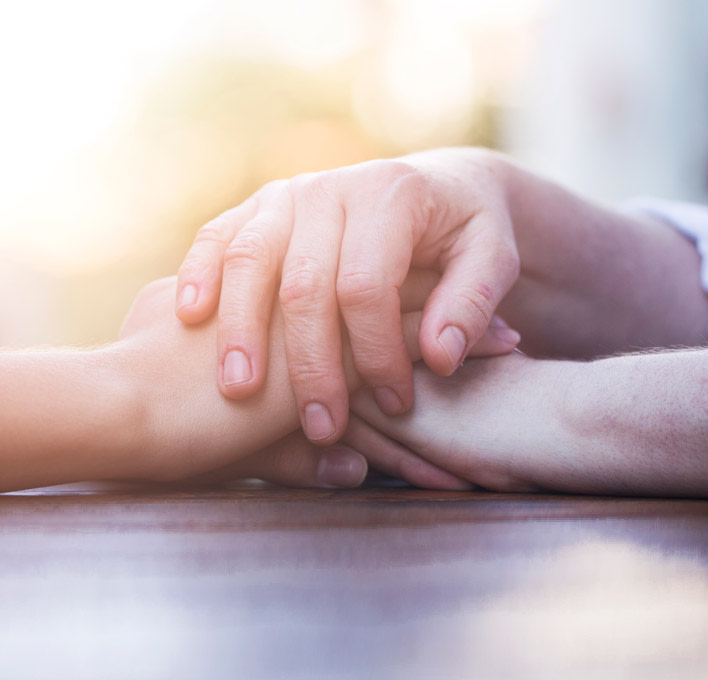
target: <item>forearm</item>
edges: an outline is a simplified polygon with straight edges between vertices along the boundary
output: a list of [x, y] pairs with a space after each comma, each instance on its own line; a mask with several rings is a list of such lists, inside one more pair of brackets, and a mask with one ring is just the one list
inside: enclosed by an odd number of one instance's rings
[[700, 260], [692, 243], [667, 225], [624, 215], [587, 201], [504, 160], [500, 160], [508, 190], [508, 200], [521, 262], [521, 277], [500, 308], [500, 312], [522, 335], [522, 348], [531, 353], [554, 356], [585, 357], [643, 348], [701, 344], [705, 341], [708, 324], [708, 298], [700, 287]]
[[134, 400], [119, 357], [112, 348], [91, 351], [36, 351], [0, 353], [0, 374], [3, 388], [0, 405], [0, 491], [89, 479], [132, 477], [140, 415], [138, 403]]
[[[561, 486], [548, 484], [548, 488], [573, 491], [639, 495], [708, 496], [708, 350], [684, 350], [638, 355], [630, 355], [581, 364], [549, 362], [572, 377], [565, 385], [560, 410], [568, 438], [557, 451], [561, 458], [563, 477]], [[542, 467], [534, 473], [540, 486], [547, 486]]]

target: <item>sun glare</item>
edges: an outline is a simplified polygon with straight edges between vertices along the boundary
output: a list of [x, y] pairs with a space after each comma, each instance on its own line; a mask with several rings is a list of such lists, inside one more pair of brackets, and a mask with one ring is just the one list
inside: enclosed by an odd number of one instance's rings
[[[135, 282], [172, 272], [200, 224], [270, 179], [435, 145], [490, 142], [469, 133], [492, 79], [497, 87], [501, 78], [488, 64], [518, 63], [507, 26], [522, 23], [549, 0], [302, 0], [296, 3], [283, 0], [126, 0], [117, 4], [84, 0], [7, 2], [0, 23], [0, 83], [3, 93], [0, 126], [0, 266], [36, 281], [42, 310], [55, 303], [89, 308], [94, 302], [89, 292], [100, 288], [89, 281], [118, 276], [116, 310], [105, 309], [105, 318], [119, 318], [135, 291]], [[65, 342], [85, 337], [64, 331], [47, 339]], [[76, 322], [95, 327], [92, 315], [76, 311]], [[107, 323], [88, 337], [101, 338], [114, 327]], [[33, 342], [35, 335], [12, 337], [12, 341]], [[121, 275], [127, 264], [135, 270]]]

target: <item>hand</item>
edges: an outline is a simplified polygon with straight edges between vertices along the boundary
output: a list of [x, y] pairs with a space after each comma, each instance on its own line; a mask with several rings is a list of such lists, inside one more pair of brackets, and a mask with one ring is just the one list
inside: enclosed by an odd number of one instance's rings
[[[283, 439], [254, 454], [212, 471], [192, 477], [189, 482], [217, 483], [249, 478], [255, 478], [283, 486], [305, 488], [356, 488], [366, 479], [369, 461], [377, 470], [421, 488], [444, 490], [466, 490], [472, 488], [469, 483], [433, 465], [397, 442], [378, 432], [354, 415], [341, 443], [328, 447], [315, 446], [307, 440], [301, 430], [292, 433]], [[366, 452], [366, 458], [361, 452]]]
[[443, 276], [425, 305], [419, 340], [427, 366], [440, 375], [451, 375], [471, 350], [480, 356], [508, 352], [518, 343], [519, 335], [491, 315], [518, 275], [519, 264], [505, 193], [505, 164], [497, 154], [477, 149], [446, 149], [411, 155], [399, 160], [377, 161], [268, 184], [244, 203], [202, 227], [179, 272], [177, 313], [185, 323], [201, 323], [219, 304], [218, 383], [223, 394], [231, 398], [249, 397], [263, 387], [267, 366], [268, 328], [272, 301], [277, 285], [284, 319], [288, 368], [302, 426], [311, 441], [331, 445], [347, 431], [348, 401], [342, 358], [340, 312], [349, 335], [356, 371], [373, 388], [377, 403], [388, 415], [406, 412], [413, 401], [412, 366], [402, 338], [399, 290], [411, 266], [438, 269]]
[[[279, 313], [274, 314], [271, 338], [271, 369], [261, 392], [248, 400], [236, 402], [225, 399], [209, 376], [216, 352], [215, 336], [216, 317], [194, 327], [185, 327], [171, 314], [176, 280], [172, 278], [153, 282], [140, 293], [127, 318], [114, 351], [121, 375], [132, 381], [133, 401], [142, 406], [140, 415], [130, 423], [135, 432], [144, 433], [139, 439], [140, 461], [134, 474], [142, 478], [169, 481], [188, 478], [221, 469], [221, 474], [259, 477], [280, 483], [302, 486], [357, 486], [366, 474], [366, 462], [356, 449], [363, 450], [368, 426], [352, 423], [347, 437], [351, 442], [330, 450], [316, 449], [297, 432], [297, 413], [282, 351], [283, 337]], [[400, 473], [412, 484], [459, 488], [461, 481], [392, 444], [379, 454], [381, 470]], [[414, 304], [416, 296], [427, 295], [430, 289], [430, 274], [410, 278], [402, 290], [404, 306]], [[419, 356], [416, 340], [421, 314], [405, 314], [403, 335], [409, 342], [408, 350], [414, 358]], [[346, 371], [352, 389], [360, 383], [347, 352]]]
[[504, 357], [470, 360], [453, 378], [443, 381], [420, 365], [415, 367], [416, 404], [409, 414], [396, 418], [384, 416], [364, 390], [352, 395], [352, 410], [379, 432], [398, 441], [433, 464], [475, 484], [492, 490], [509, 492], [546, 490], [592, 494], [704, 497], [708, 494], [708, 432], [705, 415], [708, 409], [705, 387], [708, 377], [708, 350], [688, 350], [626, 355], [588, 362], [534, 360], [517, 353]]
[[591, 483], [595, 461], [584, 461], [582, 456], [572, 457], [578, 443], [573, 441], [563, 417], [565, 400], [570, 385], [583, 364], [533, 360], [519, 353], [503, 357], [469, 360], [452, 378], [442, 379], [419, 364], [414, 369], [416, 401], [411, 411], [403, 416], [392, 418], [382, 413], [364, 389], [351, 396], [353, 411], [383, 436], [393, 439], [435, 465], [475, 485], [496, 491], [525, 492], [547, 489], [581, 491]]

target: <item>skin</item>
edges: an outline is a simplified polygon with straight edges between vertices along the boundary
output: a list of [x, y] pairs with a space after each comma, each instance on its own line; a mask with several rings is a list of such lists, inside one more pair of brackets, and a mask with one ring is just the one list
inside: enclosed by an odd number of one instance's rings
[[[270, 300], [278, 291], [284, 316], [288, 368], [302, 424], [311, 441], [324, 445], [337, 441], [347, 429], [348, 399], [343, 370], [341, 314], [357, 368], [384, 413], [395, 415], [408, 411], [413, 399], [411, 362], [401, 340], [398, 289], [411, 265], [434, 269], [442, 276], [424, 306], [419, 341], [425, 362], [436, 375], [450, 376], [470, 353], [480, 356], [508, 353], [523, 336], [521, 348], [531, 354], [575, 358], [647, 347], [702, 343], [706, 326], [706, 300], [693, 274], [697, 258], [693, 245], [662, 224], [617, 213], [579, 197], [518, 167], [510, 159], [486, 149], [436, 149], [388, 161], [377, 161], [268, 184], [240, 206], [202, 227], [179, 272], [177, 314], [185, 323], [197, 323], [219, 307], [218, 380], [222, 393], [232, 399], [256, 394], [265, 380]], [[241, 378], [225, 380], [225, 357], [241, 357], [231, 365]], [[490, 323], [496, 310], [515, 331], [500, 322]]]
[[[140, 479], [166, 482], [197, 478], [217, 470], [235, 477], [252, 476], [296, 486], [357, 486], [368, 471], [365, 458], [346, 443], [326, 451], [312, 447], [298, 431], [297, 405], [288, 381], [283, 349], [284, 342], [279, 313], [274, 314], [269, 376], [258, 395], [236, 403], [223, 397], [210, 375], [216, 356], [216, 317], [189, 329], [173, 316], [176, 278], [154, 281], [141, 292], [125, 322], [119, 341], [100, 350], [0, 352], [0, 373], [3, 377], [3, 396], [0, 405], [0, 492], [91, 479]], [[379, 451], [378, 467], [405, 475], [415, 485], [466, 489], [469, 485], [399, 446]], [[412, 356], [419, 355], [416, 340], [420, 314], [405, 314], [404, 329]], [[370, 428], [354, 419], [347, 436], [360, 443]], [[352, 389], [361, 384], [349, 357], [346, 362], [347, 378]], [[412, 299], [426, 295], [426, 281], [411, 284]]]
[[[489, 315], [495, 308], [522, 336], [520, 348], [536, 358], [587, 359], [650, 348], [704, 345], [708, 326], [708, 298], [699, 284], [700, 259], [692, 243], [667, 225], [645, 217], [625, 215], [586, 200], [527, 171], [501, 155], [478, 149], [447, 149], [406, 157], [403, 164], [447, 184], [448, 212], [456, 223], [474, 198], [479, 202], [468, 225], [485, 216], [490, 242], [465, 240], [466, 230], [445, 231], [444, 220], [426, 222], [425, 244], [434, 243], [436, 229], [445, 245], [430, 262], [444, 275], [425, 303], [419, 339], [427, 363], [440, 375], [451, 373], [430, 354], [431, 339], [450, 318], [447, 310], [465, 297], [453, 284], [451, 260], [439, 258], [470, 254], [502, 263], [499, 269], [482, 267], [466, 269], [467, 287], [489, 286]], [[684, 351], [583, 363], [512, 357], [468, 362], [455, 378], [441, 379], [417, 366], [414, 371], [416, 404], [407, 416], [392, 417], [374, 393], [357, 393], [354, 412], [372, 427], [366, 455], [393, 442], [475, 484], [500, 491], [549, 489], [593, 493], [706, 494], [706, 446], [704, 389], [706, 353]], [[340, 247], [339, 266], [348, 261], [347, 249], [395, 273], [423, 237], [409, 229], [407, 242], [396, 241], [396, 218], [378, 203], [367, 203], [366, 190], [387, 195], [379, 174], [380, 166], [357, 166], [359, 184], [338, 184], [354, 192], [369, 209], [344, 225], [355, 237], [323, 242], [330, 249]], [[316, 283], [330, 297], [326, 305], [306, 287], [295, 297], [312, 300], [301, 307], [298, 333], [324, 343], [333, 333], [332, 326], [317, 320], [336, 315], [337, 280], [331, 274]], [[281, 267], [282, 260], [270, 253], [269, 268], [245, 269], [235, 278], [224, 268], [222, 307], [239, 296], [235, 279], [250, 292]], [[350, 335], [364, 344], [391, 314], [386, 298], [372, 294], [366, 322], [344, 315]], [[212, 283], [221, 280], [222, 235], [201, 251], [202, 271], [211, 271]], [[419, 205], [406, 215], [436, 214], [425, 191], [418, 192]], [[227, 215], [228, 237], [237, 240], [241, 224]], [[250, 204], [254, 216], [269, 202], [266, 193]], [[369, 348], [382, 356], [390, 356], [374, 334]], [[179, 315], [199, 314], [206, 297]], [[366, 285], [370, 292], [393, 284], [389, 280]], [[180, 284], [190, 276], [190, 256], [180, 275]], [[507, 243], [506, 255], [498, 248], [485, 249], [488, 243]], [[519, 256], [518, 272], [510, 264], [509, 251]], [[324, 192], [321, 201], [347, 200]], [[391, 334], [388, 350], [396, 352], [397, 338]], [[362, 180], [367, 173], [378, 179], [371, 186]], [[228, 319], [221, 316], [222, 333], [228, 333]], [[261, 288], [265, 295], [273, 294], [274, 284]], [[336, 376], [331, 382], [334, 400], [338, 389]], [[290, 373], [298, 356], [288, 355]], [[325, 185], [322, 174], [307, 178]], [[383, 384], [374, 374], [368, 374], [370, 383]], [[289, 216], [279, 213], [278, 219], [287, 224]], [[367, 223], [376, 234], [364, 233]], [[407, 206], [405, 195], [397, 202]]]
[[486, 333], [485, 355], [511, 351], [518, 341], [518, 334], [501, 324], [489, 326], [495, 308], [517, 278], [519, 265], [508, 208], [495, 166], [486, 162], [486, 153], [443, 150], [393, 160], [372, 162], [269, 184], [241, 205], [202, 227], [179, 272], [177, 314], [186, 323], [199, 322], [219, 307], [218, 378], [221, 391], [230, 398], [247, 397], [259, 391], [267, 372], [266, 350], [270, 303], [277, 290], [284, 316], [288, 368], [304, 431], [312, 441], [329, 445], [347, 431], [348, 403], [342, 360], [341, 314], [351, 344], [355, 367], [385, 412], [400, 415], [412, 405], [412, 367], [401, 336], [399, 290], [411, 266], [437, 270], [443, 274], [423, 317], [419, 341], [427, 365], [438, 374], [449, 376]]
[[554, 491], [591, 494], [708, 497], [708, 349], [630, 355], [589, 362], [535, 360], [520, 354], [499, 358], [470, 360], [451, 378], [440, 378], [419, 364], [414, 371], [416, 403], [409, 413], [395, 418], [382, 413], [366, 390], [356, 393], [351, 400], [354, 411], [377, 431], [477, 486], [496, 491], [511, 492]]
[[[228, 401], [209, 377], [218, 356], [216, 315], [187, 328], [169, 311], [177, 289], [172, 279], [150, 285], [139, 297], [126, 322], [120, 342], [97, 351], [0, 353], [5, 388], [0, 418], [4, 438], [0, 446], [1, 490], [86, 479], [135, 478], [169, 481], [213, 474], [260, 477], [287, 484], [356, 486], [367, 469], [362, 450], [373, 465], [422, 487], [445, 488], [549, 489], [615, 493], [705, 494], [705, 455], [704, 352], [684, 352], [585, 363], [512, 357], [471, 361], [448, 385], [415, 367], [416, 405], [409, 417], [410, 437], [396, 427], [404, 419], [385, 419], [378, 394], [355, 397], [355, 412], [337, 449], [315, 449], [296, 431], [303, 407], [288, 378], [292, 356], [287, 352], [287, 312], [271, 314], [266, 376], [257, 393], [242, 401]], [[522, 349], [538, 357], [587, 358], [646, 347], [703, 344], [708, 323], [708, 300], [699, 286], [699, 259], [692, 244], [665, 224], [618, 214], [588, 202], [517, 167], [501, 156], [475, 152], [466, 166], [466, 150], [444, 150], [434, 156], [442, 165], [449, 151], [453, 160], [437, 179], [468, 169], [455, 183], [487, 176], [491, 196], [504, 196], [502, 212], [510, 218], [521, 263], [518, 278], [498, 308], [523, 335]], [[449, 295], [434, 273], [426, 272], [427, 282], [397, 288], [406, 361], [426, 357], [426, 325]], [[354, 336], [350, 352], [346, 333], [340, 336], [343, 371], [348, 390], [359, 386]], [[491, 354], [501, 351], [502, 323], [492, 321], [471, 354]], [[453, 413], [456, 430], [444, 425]], [[405, 313], [423, 307], [423, 317]], [[457, 254], [452, 238], [448, 256]]]
[[700, 284], [700, 258], [694, 245], [686, 238], [664, 223], [639, 216], [625, 215], [587, 200], [504, 160], [510, 208], [522, 264], [518, 281], [499, 307], [499, 311], [522, 335], [521, 349], [528, 354], [560, 358], [587, 358], [651, 348], [703, 345], [708, 338], [708, 298]]

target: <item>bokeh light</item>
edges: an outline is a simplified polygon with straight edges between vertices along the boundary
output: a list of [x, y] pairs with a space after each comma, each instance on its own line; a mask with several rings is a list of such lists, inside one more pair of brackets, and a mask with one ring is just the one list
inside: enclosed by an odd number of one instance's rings
[[[633, 22], [648, 35], [669, 16], [699, 12], [698, 27], [708, 13], [696, 9], [701, 0], [659, 1], [649, 11], [637, 0], [608, 1], [564, 4], [553, 0], [301, 0], [298, 4], [281, 0], [127, 0], [117, 5], [77, 0], [6, 3], [0, 17], [0, 149], [0, 272], [10, 295], [0, 300], [0, 345], [103, 342], [113, 338], [134, 295], [150, 279], [175, 272], [198, 226], [272, 179], [438, 145], [479, 144], [502, 147], [571, 182], [580, 177], [584, 189], [622, 186], [594, 150], [616, 148], [618, 135], [637, 136], [631, 113], [664, 95], [641, 82], [634, 90], [631, 74], [622, 80], [620, 69], [595, 64], [590, 78], [574, 51], [568, 16], [578, 24], [590, 10], [598, 18], [611, 11], [621, 20], [612, 35], [623, 35], [623, 22]], [[642, 128], [635, 148], [670, 147], [671, 137], [656, 134], [667, 122], [658, 116]], [[616, 63], [631, 49], [629, 64], [642, 64], [637, 40], [604, 48]], [[701, 101], [695, 91], [686, 110], [696, 118], [692, 125], [676, 125], [686, 141], [700, 124]], [[684, 145], [686, 168], [695, 168], [702, 141]], [[586, 120], [594, 121], [596, 138], [573, 146], [567, 137], [580, 138]], [[583, 85], [566, 103], [564, 94], [582, 71]], [[607, 88], [621, 95], [618, 106], [607, 106]], [[676, 57], [668, 69], [667, 83], [683, 64]], [[648, 176], [641, 176], [657, 185], [664, 175]], [[645, 41], [647, 49], [657, 50], [657, 41]], [[674, 40], [671, 54], [682, 54]]]

